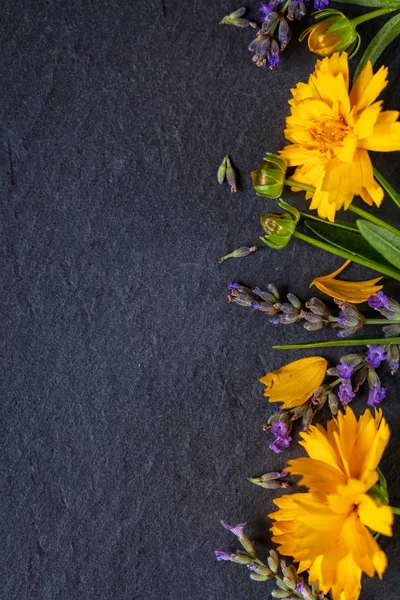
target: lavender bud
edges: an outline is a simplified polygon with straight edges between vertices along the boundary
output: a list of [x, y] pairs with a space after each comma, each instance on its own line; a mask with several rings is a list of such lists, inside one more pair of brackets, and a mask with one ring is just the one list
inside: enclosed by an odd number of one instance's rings
[[263, 300], [272, 304], [276, 301], [275, 297], [270, 293], [262, 290], [257, 287], [252, 289], [253, 293], [260, 297]]
[[299, 313], [298, 309], [293, 306], [292, 304], [285, 302], [281, 304], [281, 311], [286, 314], [293, 315], [298, 315]]
[[319, 323], [322, 328], [324, 326], [326, 322], [324, 322], [323, 318], [319, 315], [315, 314], [311, 312], [304, 312], [304, 319], [309, 322], [314, 323]]
[[266, 581], [268, 578], [268, 576], [262, 574], [256, 573], [251, 573], [250, 576], [251, 579], [255, 581]]
[[228, 296], [228, 297], [232, 303], [235, 303], [241, 306], [247, 307], [251, 307], [252, 303], [254, 299], [249, 299], [247, 295], [248, 294], [244, 294], [240, 293], [239, 294], [233, 295]]
[[271, 578], [273, 575], [272, 571], [266, 566], [262, 565], [259, 565], [255, 563], [250, 567], [249, 568], [255, 573], [260, 574], [258, 575], [263, 575], [267, 578]]
[[365, 381], [367, 377], [368, 369], [365, 365], [356, 373], [353, 380], [354, 392], [357, 393]]
[[332, 376], [338, 377], [339, 375], [339, 373], [336, 367], [332, 368], [327, 369], [327, 375]]
[[247, 247], [243, 246], [226, 255], [219, 260], [219, 264], [230, 258], [238, 258], [245, 257], [249, 255], [257, 250], [257, 246]]
[[261, 34], [265, 34], [269, 33], [269, 31], [275, 24], [278, 18], [278, 13], [274, 11], [273, 11], [266, 15], [266, 16], [261, 28]]
[[278, 30], [278, 38], [280, 45], [280, 50], [282, 51], [285, 49], [291, 38], [291, 34], [289, 26], [286, 20], [287, 19], [281, 18]]
[[306, 431], [312, 422], [314, 415], [314, 411], [312, 407], [308, 406], [302, 417], [302, 427], [303, 431]]
[[358, 327], [350, 327], [347, 329], [343, 329], [337, 333], [337, 337], [344, 338], [349, 337], [355, 333], [358, 329]]
[[235, 172], [231, 163], [229, 155], [227, 155], [226, 160], [227, 165], [226, 172], [226, 177], [228, 182], [231, 187], [231, 192], [233, 193], [238, 191], [237, 189], [236, 176]]
[[279, 301], [280, 296], [278, 290], [274, 284], [268, 284], [267, 287], [268, 291], [275, 297], [276, 301]]
[[382, 329], [383, 333], [386, 338], [394, 337], [400, 335], [400, 324], [391, 324], [393, 325], [384, 326]]
[[309, 310], [315, 314], [322, 316], [328, 316], [330, 313], [323, 301], [315, 297], [312, 297], [306, 304], [306, 306]]
[[338, 406], [339, 402], [338, 401], [338, 397], [332, 392], [328, 394], [328, 403], [332, 416], [336, 416], [338, 412]]
[[279, 561], [279, 557], [276, 551], [274, 550], [270, 550], [268, 560], [267, 558], [268, 565], [272, 572], [275, 573], [278, 571]]
[[303, 326], [307, 331], [315, 331], [320, 329], [326, 326], [326, 323], [322, 321], [313, 323], [308, 322], [304, 323]]
[[254, 556], [250, 556], [239, 551], [235, 554], [231, 554], [231, 562], [238, 564], [249, 564], [253, 563], [254, 559]]
[[379, 387], [380, 385], [380, 379], [376, 372], [374, 368], [370, 367], [369, 366], [368, 371], [367, 378], [368, 384], [370, 388]]
[[287, 298], [291, 305], [297, 309], [301, 309], [302, 306], [300, 301], [294, 294], [290, 293], [288, 293], [287, 296]]
[[390, 344], [387, 348], [387, 362], [391, 371], [392, 376], [395, 372], [396, 373], [399, 368], [399, 361], [400, 357], [399, 348], [398, 346], [394, 344]]
[[361, 354], [355, 353], [353, 353], [342, 356], [340, 359], [341, 364], [346, 363], [354, 368], [363, 362], [364, 358], [365, 357]]
[[290, 596], [291, 592], [290, 590], [285, 590], [279, 589], [281, 590], [274, 590], [271, 592], [271, 596], [274, 598], [281, 598], [279, 599], [287, 598]]

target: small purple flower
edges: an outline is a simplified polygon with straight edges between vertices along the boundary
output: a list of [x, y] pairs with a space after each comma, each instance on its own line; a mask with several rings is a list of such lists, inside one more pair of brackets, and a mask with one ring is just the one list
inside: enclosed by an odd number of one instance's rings
[[276, 10], [276, 2], [273, 1], [268, 4], [262, 3], [260, 8], [259, 11], [265, 16], [261, 17], [262, 22], [263, 21], [264, 21], [267, 15]]
[[257, 301], [253, 301], [252, 300], [251, 305], [252, 310], [258, 310], [260, 307], [260, 303]]
[[317, 10], [324, 10], [329, 3], [329, 0], [314, 0], [314, 8]]
[[240, 284], [236, 282], [232, 281], [228, 286], [228, 288], [229, 290], [238, 289], [240, 288]]
[[230, 561], [231, 559], [231, 554], [225, 552], [221, 549], [217, 549], [219, 550], [214, 551], [215, 557], [217, 561]]
[[280, 421], [274, 423], [271, 428], [271, 433], [278, 437], [285, 437], [287, 434], [287, 428], [285, 423]]
[[338, 323], [342, 325], [345, 324], [345, 317], [343, 315], [339, 315], [338, 319]]
[[244, 537], [243, 528], [246, 526], [247, 522], [238, 524], [236, 525], [229, 525], [225, 522], [222, 520], [220, 520], [221, 525], [226, 529], [230, 531], [236, 536], [240, 539]]
[[381, 308], [387, 308], [389, 304], [389, 301], [387, 296], [381, 291], [380, 291], [375, 295], [371, 295], [368, 299], [368, 304], [370, 308], [378, 309]]
[[369, 393], [367, 404], [370, 406], [374, 406], [380, 404], [384, 399], [386, 395], [386, 389], [378, 385], [372, 388]]
[[343, 405], [347, 406], [353, 397], [355, 397], [355, 393], [353, 392], [351, 384], [343, 384], [343, 383], [339, 386], [338, 395], [340, 400]]
[[280, 324], [280, 318], [278, 317], [273, 317], [269, 319], [269, 322], [274, 325], [276, 325]]
[[366, 359], [370, 366], [374, 368], [378, 368], [381, 362], [387, 358], [387, 354], [385, 348], [382, 346], [370, 346], [367, 354]]
[[342, 379], [349, 380], [351, 376], [353, 370], [353, 366], [345, 362], [336, 366], [337, 370], [339, 374], [339, 375]]
[[290, 444], [292, 440], [291, 436], [288, 436], [284, 437], [277, 437], [268, 447], [276, 453], [281, 453], [285, 448], [289, 447]]
[[304, 593], [307, 591], [306, 588], [305, 584], [303, 582], [299, 582], [296, 587], [296, 590], [303, 594]]

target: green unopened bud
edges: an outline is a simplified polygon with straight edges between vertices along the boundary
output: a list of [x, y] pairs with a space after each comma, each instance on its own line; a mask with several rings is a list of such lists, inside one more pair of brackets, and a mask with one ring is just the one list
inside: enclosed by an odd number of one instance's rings
[[272, 473], [267, 473], [257, 478], [248, 478], [249, 481], [254, 484], [266, 489], [277, 489], [289, 487], [286, 482], [276, 481], [288, 474], [284, 472], [270, 472]]
[[253, 572], [250, 574], [250, 578], [255, 581], [265, 581], [269, 579], [268, 576], [261, 574]]
[[295, 568], [291, 565], [287, 566], [285, 561], [282, 559], [280, 563], [282, 572], [284, 576], [283, 581], [288, 588], [295, 591], [298, 580], [297, 574]]
[[250, 539], [245, 535], [243, 535], [243, 536], [239, 538], [239, 540], [243, 547], [249, 555], [253, 556], [254, 557], [256, 553], [255, 547], [254, 546]]
[[247, 554], [241, 553], [239, 550], [236, 554], [232, 554], [231, 557], [231, 562], [238, 564], [250, 564], [254, 562], [254, 556], [250, 556]]
[[241, 247], [226, 255], [219, 260], [219, 264], [230, 258], [238, 258], [245, 257], [254, 252], [257, 250], [257, 246], [254, 246], [250, 247]]
[[291, 595], [291, 591], [289, 590], [274, 590], [271, 592], [271, 596], [275, 598], [279, 598], [282, 599], [287, 598]]
[[272, 549], [269, 553], [270, 555], [267, 560], [269, 568], [270, 568], [273, 573], [276, 573], [278, 569], [279, 563], [279, 557], [276, 551]]
[[254, 189], [257, 195], [275, 199], [280, 197], [283, 189], [287, 166], [284, 160], [280, 159], [277, 155], [271, 153], [267, 153], [258, 168], [251, 173], [252, 181]]
[[227, 156], [225, 156], [218, 170], [217, 178], [219, 183], [222, 184], [225, 178], [226, 173], [227, 161]]
[[378, 375], [375, 370], [371, 367], [372, 368], [368, 368], [367, 380], [370, 388], [377, 387], [375, 386], [380, 386], [380, 379]]
[[243, 18], [243, 16], [247, 10], [243, 7], [231, 13], [223, 18], [220, 22], [220, 24], [225, 24], [243, 28], [248, 26], [257, 27], [257, 24], [248, 20], [249, 19]]
[[274, 575], [270, 569], [266, 566], [264, 565], [260, 565], [255, 563], [250, 569], [254, 572], [260, 575], [262, 575], [266, 578], [270, 578], [274, 577]]
[[227, 155], [226, 158], [226, 177], [228, 182], [231, 187], [231, 192], [233, 193], [238, 191], [237, 188], [236, 174], [230, 160], [229, 155]]
[[260, 221], [262, 227], [266, 235], [259, 238], [267, 245], [275, 249], [282, 249], [288, 244], [295, 230], [300, 217], [299, 211], [288, 204], [280, 201], [280, 205], [287, 209], [287, 212], [279, 213], [268, 213], [261, 216]]

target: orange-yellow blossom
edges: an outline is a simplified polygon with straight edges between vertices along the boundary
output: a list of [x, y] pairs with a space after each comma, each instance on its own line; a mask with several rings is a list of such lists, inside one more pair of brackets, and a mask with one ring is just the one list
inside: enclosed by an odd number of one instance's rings
[[333, 298], [347, 302], [356, 304], [364, 302], [372, 295], [374, 295], [384, 287], [381, 285], [376, 285], [383, 277], [357, 282], [353, 281], [341, 281], [334, 278], [343, 271], [352, 261], [348, 259], [342, 266], [332, 273], [328, 275], [318, 277], [313, 280], [310, 287], [314, 285], [322, 292]]
[[264, 395], [269, 397], [269, 402], [282, 402], [282, 408], [289, 409], [303, 404], [312, 397], [315, 392], [320, 386], [325, 377], [327, 366], [327, 362], [324, 358], [317, 356], [313, 356], [294, 361], [274, 371], [272, 371], [259, 380], [265, 385]]
[[375, 101], [387, 84], [388, 68], [383, 66], [374, 75], [371, 62], [367, 63], [349, 92], [348, 53], [337, 53], [318, 61], [307, 83], [299, 83], [291, 90], [293, 98], [289, 102], [292, 111], [286, 122], [285, 136], [291, 143], [281, 151], [280, 156], [290, 166], [297, 167], [291, 180], [316, 188], [314, 192], [306, 192], [306, 199], [312, 199], [310, 208], [318, 210], [319, 216], [334, 221], [336, 210], [349, 207], [355, 195], [359, 195], [367, 204], [380, 206], [384, 195], [381, 187], [374, 178], [372, 163], [368, 154], [368, 150], [384, 152], [400, 150], [400, 125], [398, 111], [382, 111], [382, 101]]
[[377, 468], [390, 436], [389, 428], [380, 410], [376, 410], [374, 417], [368, 409], [358, 420], [348, 406], [345, 413], [328, 422], [326, 429], [319, 425], [309, 427], [308, 431], [301, 433], [303, 446], [309, 457], [290, 460], [285, 471], [295, 475], [301, 475], [300, 485], [308, 487], [308, 492], [286, 495], [274, 500], [279, 510], [269, 515], [275, 522], [272, 528], [273, 539], [282, 555], [291, 556], [299, 565], [298, 572], [309, 569], [309, 583], [317, 581], [320, 589], [326, 594], [331, 591], [332, 600], [358, 600], [361, 589], [361, 577], [363, 572], [372, 577], [376, 572], [381, 579], [387, 565], [386, 557], [371, 533], [376, 532], [388, 536], [392, 535], [393, 512], [389, 506], [381, 504], [367, 493], [378, 480]]

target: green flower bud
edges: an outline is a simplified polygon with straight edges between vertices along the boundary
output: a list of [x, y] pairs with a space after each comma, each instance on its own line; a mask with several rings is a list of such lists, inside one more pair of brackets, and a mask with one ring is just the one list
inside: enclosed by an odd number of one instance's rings
[[280, 204], [282, 207], [287, 208], [288, 212], [280, 213], [268, 213], [261, 216], [260, 219], [261, 225], [266, 235], [259, 238], [267, 245], [275, 249], [282, 249], [288, 244], [295, 230], [301, 214], [295, 208], [281, 201]]
[[287, 166], [284, 160], [280, 159], [277, 155], [271, 153], [267, 153], [258, 168], [251, 173], [253, 186], [257, 195], [275, 199], [280, 197], [283, 189]]
[[273, 573], [276, 573], [278, 569], [279, 563], [279, 557], [276, 551], [271, 549], [269, 553], [270, 555], [267, 560], [269, 568], [270, 568]]

